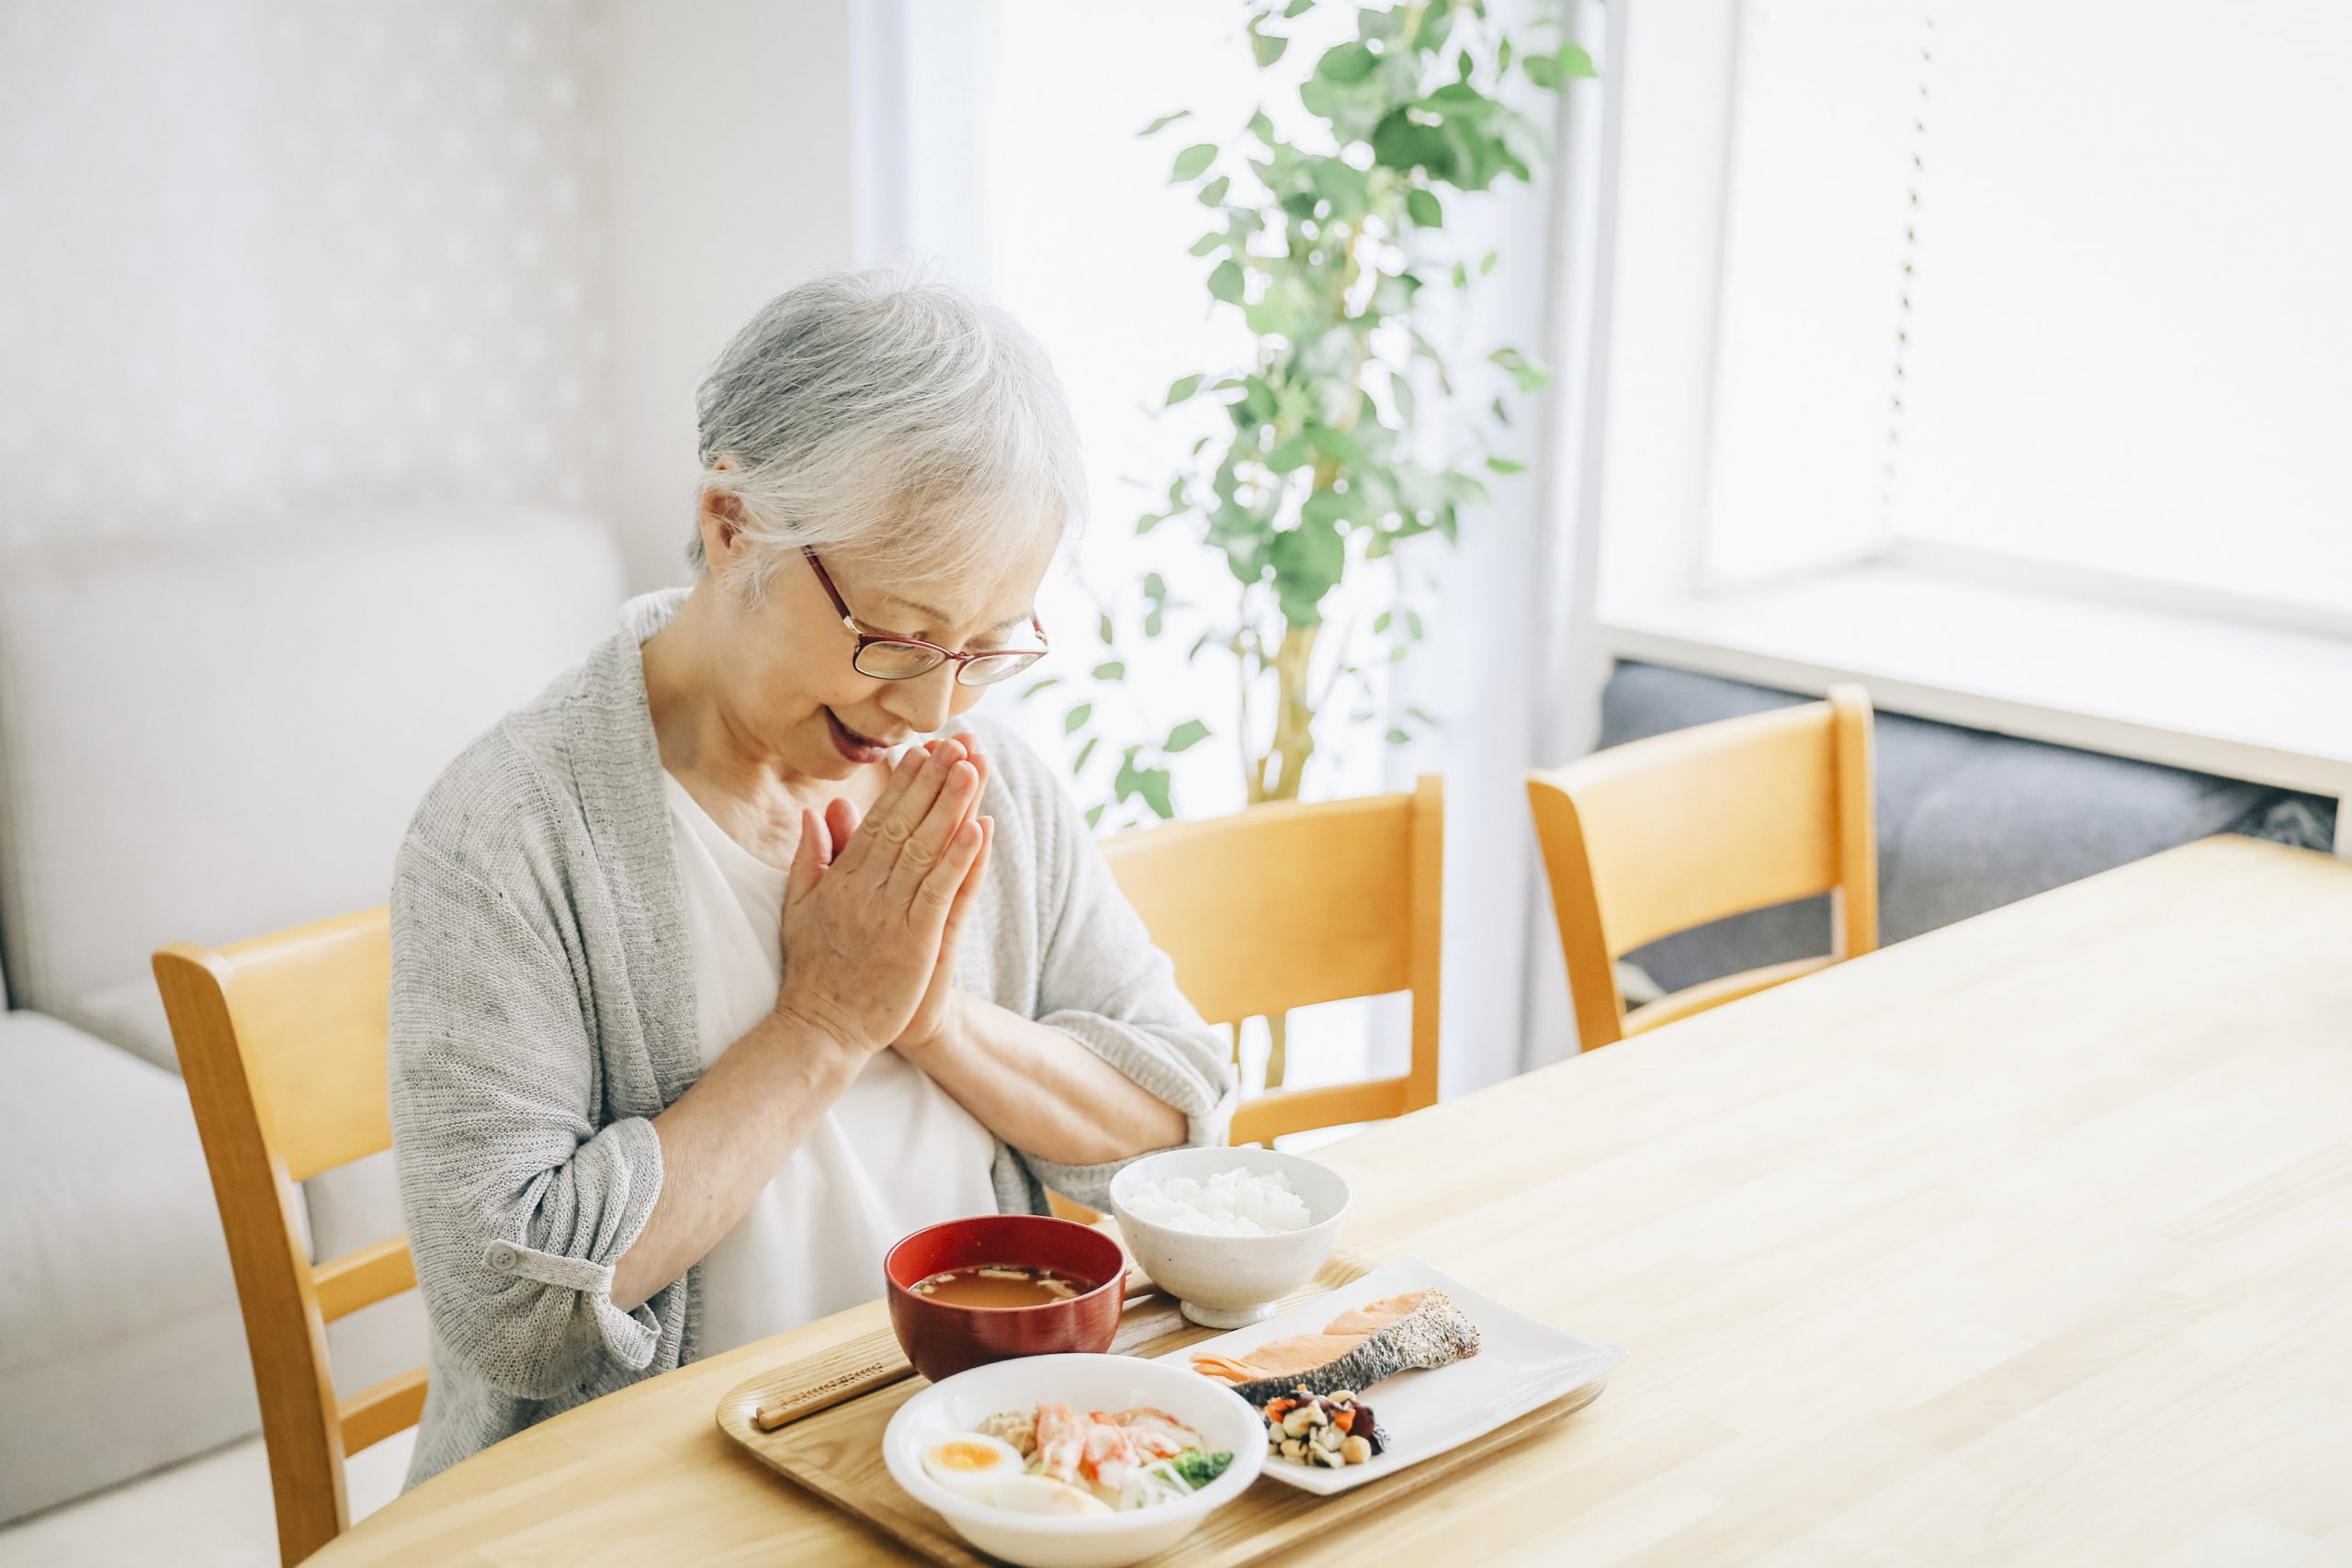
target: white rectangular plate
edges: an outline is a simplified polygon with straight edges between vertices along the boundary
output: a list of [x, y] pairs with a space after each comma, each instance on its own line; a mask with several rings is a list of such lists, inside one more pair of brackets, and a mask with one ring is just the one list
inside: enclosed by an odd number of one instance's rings
[[1434, 1287], [1442, 1291], [1480, 1329], [1480, 1353], [1444, 1368], [1399, 1373], [1363, 1393], [1391, 1441], [1385, 1451], [1363, 1464], [1331, 1470], [1297, 1464], [1269, 1456], [1263, 1476], [1311, 1493], [1330, 1495], [1365, 1484], [1477, 1438], [1516, 1417], [1601, 1379], [1629, 1356], [1628, 1350], [1536, 1322], [1460, 1283], [1415, 1257], [1391, 1261], [1338, 1290], [1261, 1322], [1158, 1359], [1188, 1366], [1193, 1356], [1207, 1351], [1239, 1357], [1261, 1343], [1295, 1334], [1317, 1332], [1341, 1312], [1396, 1294]]

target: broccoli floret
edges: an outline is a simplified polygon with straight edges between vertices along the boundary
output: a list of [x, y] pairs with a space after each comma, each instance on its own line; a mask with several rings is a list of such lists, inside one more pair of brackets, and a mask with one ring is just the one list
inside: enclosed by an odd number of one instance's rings
[[1193, 1490], [1199, 1490], [1216, 1480], [1229, 1467], [1234, 1456], [1228, 1450], [1212, 1453], [1196, 1449], [1188, 1450], [1167, 1461], [1167, 1468]]

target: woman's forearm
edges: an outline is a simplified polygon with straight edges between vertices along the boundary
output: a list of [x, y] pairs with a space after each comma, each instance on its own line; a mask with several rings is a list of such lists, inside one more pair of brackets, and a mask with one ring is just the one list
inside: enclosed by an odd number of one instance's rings
[[1155, 1097], [1069, 1035], [968, 994], [959, 993], [948, 1023], [933, 1040], [918, 1046], [903, 1043], [896, 1047], [1004, 1142], [1057, 1164], [1088, 1166], [1183, 1144], [1190, 1127], [1183, 1112]]
[[615, 1265], [611, 1299], [623, 1311], [634, 1310], [699, 1261], [736, 1224], [786, 1159], [850, 1086], [869, 1057], [867, 1052], [780, 1013], [772, 1013], [729, 1048], [677, 1101], [652, 1120], [662, 1151], [662, 1186], [643, 1230]]

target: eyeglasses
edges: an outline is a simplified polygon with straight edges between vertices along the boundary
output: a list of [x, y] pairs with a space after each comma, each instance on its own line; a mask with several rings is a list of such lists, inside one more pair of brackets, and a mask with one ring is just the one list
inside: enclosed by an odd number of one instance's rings
[[[1015, 676], [1045, 656], [1047, 649], [958, 652], [922, 640], [872, 633], [858, 624], [813, 548], [804, 547], [804, 554], [842, 622], [857, 639], [852, 664], [860, 672], [873, 678], [896, 681], [920, 677], [952, 660], [958, 666], [956, 678], [959, 683], [974, 687], [991, 684]], [[1033, 615], [1032, 627], [1042, 644], [1046, 640], [1041, 625]]]

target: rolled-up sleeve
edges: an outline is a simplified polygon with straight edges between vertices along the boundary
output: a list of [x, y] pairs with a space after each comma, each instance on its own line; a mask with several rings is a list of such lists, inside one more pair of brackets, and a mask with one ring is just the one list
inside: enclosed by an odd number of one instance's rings
[[611, 1302], [613, 1265], [640, 1234], [662, 1188], [662, 1153], [651, 1122], [637, 1116], [600, 1122], [596, 1061], [570, 963], [508, 895], [440, 850], [412, 837], [397, 863], [392, 895], [389, 1071], [395, 1166], [420, 1291], [447, 1353], [516, 1398], [548, 1399], [619, 1368], [640, 1370], [651, 1361], [660, 1336], [659, 1298], [626, 1314]]
[[[1068, 795], [1057, 789], [1047, 792], [1053, 807], [1042, 830], [1052, 838], [1045, 862], [1057, 869], [1057, 896], [1046, 915], [1037, 1021], [1071, 1035], [1141, 1087], [1186, 1116], [1188, 1146], [1225, 1143], [1238, 1097], [1238, 1081], [1225, 1040], [1205, 1022], [1175, 984], [1170, 960], [1152, 943], [1148, 931], [1120, 889], [1090, 829]], [[1045, 1186], [1095, 1209], [1107, 1208], [1107, 1184], [1127, 1160], [1082, 1167], [1063, 1165], [1023, 1153], [1023, 1157]]]

